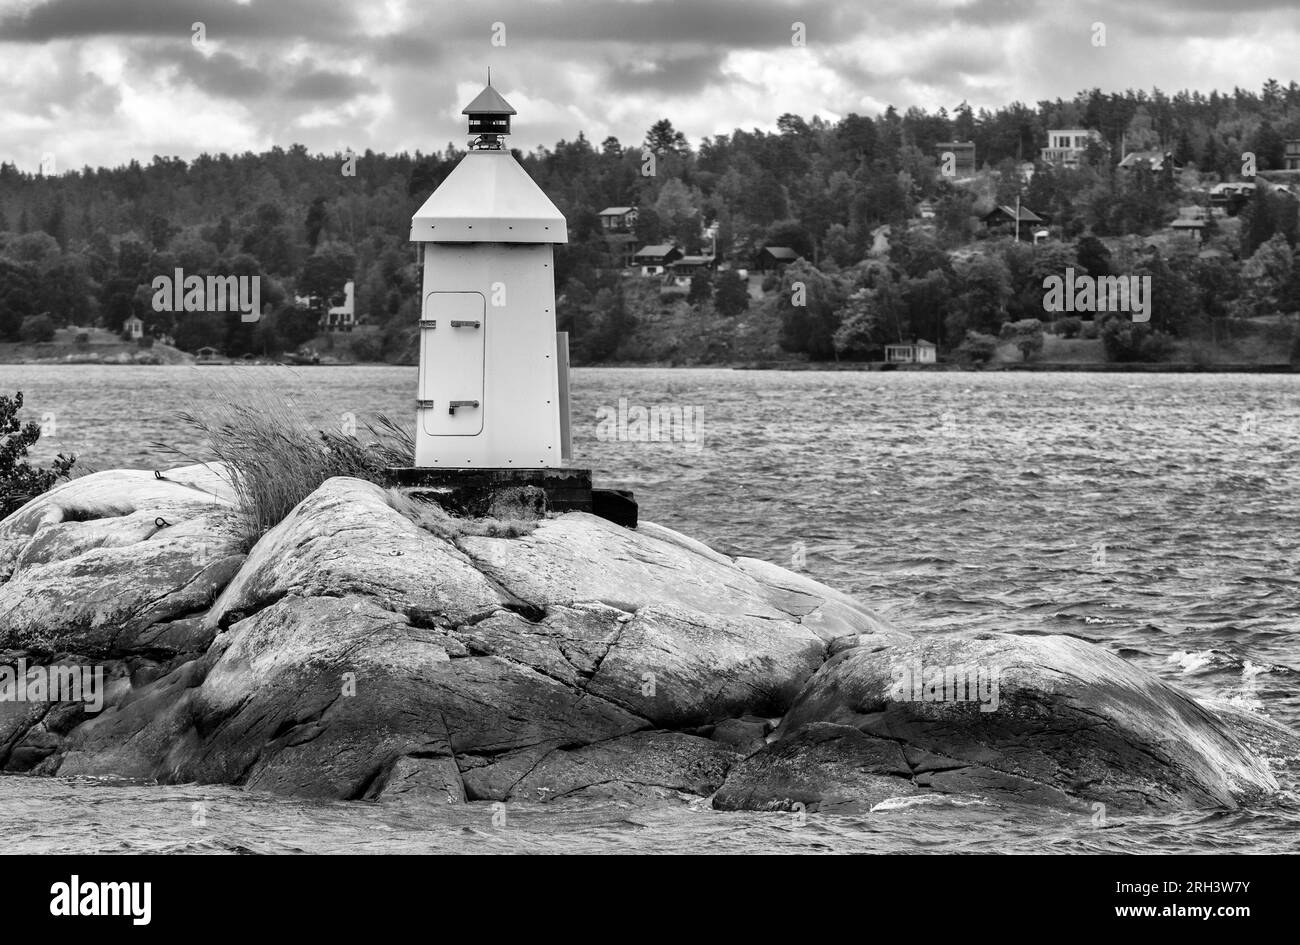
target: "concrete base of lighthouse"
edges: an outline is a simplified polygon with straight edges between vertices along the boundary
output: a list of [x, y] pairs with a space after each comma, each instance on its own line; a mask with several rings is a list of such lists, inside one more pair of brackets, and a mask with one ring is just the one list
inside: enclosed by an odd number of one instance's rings
[[590, 470], [576, 467], [539, 468], [481, 468], [391, 467], [386, 470], [389, 483], [417, 500], [435, 502], [449, 513], [463, 517], [540, 518], [546, 514], [577, 511], [593, 513], [627, 527], [636, 527], [637, 507], [632, 492], [624, 490], [592, 489]]

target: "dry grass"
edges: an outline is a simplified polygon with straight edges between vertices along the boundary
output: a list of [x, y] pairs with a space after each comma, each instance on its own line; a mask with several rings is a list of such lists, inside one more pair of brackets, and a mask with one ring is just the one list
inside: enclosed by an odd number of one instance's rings
[[245, 375], [237, 386], [213, 384], [178, 417], [203, 437], [204, 446], [198, 453], [169, 444], [153, 443], [154, 448], [192, 462], [225, 464], [243, 519], [243, 538], [248, 548], [326, 480], [335, 476], [351, 476], [382, 484], [386, 465], [410, 465], [414, 447], [411, 435], [384, 416], [367, 426], [377, 441], [364, 445], [357, 437], [313, 429], [297, 405], [264, 380]]
[[462, 518], [451, 515], [435, 503], [418, 501], [396, 489], [389, 488], [386, 496], [391, 507], [427, 531], [450, 542], [465, 536], [516, 538], [532, 533], [537, 525], [537, 521], [501, 520], [493, 518]]

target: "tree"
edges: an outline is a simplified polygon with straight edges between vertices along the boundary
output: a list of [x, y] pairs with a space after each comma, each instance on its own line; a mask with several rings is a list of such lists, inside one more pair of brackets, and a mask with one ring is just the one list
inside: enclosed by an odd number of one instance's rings
[[1022, 359], [1026, 361], [1042, 350], [1044, 343], [1044, 333], [1041, 321], [1037, 319], [1026, 319], [1014, 322], [1009, 322], [1003, 325], [1000, 336], [1000, 340], [1013, 342], [1022, 355]]
[[896, 324], [902, 307], [895, 285], [886, 278], [875, 289], [861, 288], [849, 296], [840, 314], [840, 323], [833, 338], [837, 354], [851, 358], [872, 358], [880, 353], [884, 344], [896, 333]]
[[16, 417], [23, 404], [23, 396], [20, 390], [12, 399], [0, 394], [0, 520], [33, 498], [47, 491], [61, 478], [66, 478], [76, 460], [75, 455], [67, 458], [61, 452], [48, 469], [33, 468], [26, 458], [29, 450], [39, 439], [42, 431], [40, 425], [33, 421], [24, 424]]
[[998, 340], [995, 336], [968, 330], [962, 343], [955, 349], [954, 354], [959, 363], [981, 366], [992, 361], [996, 355]]
[[1111, 254], [1103, 242], [1095, 236], [1088, 234], [1080, 238], [1076, 243], [1075, 250], [1078, 263], [1089, 275], [1098, 276], [1112, 275], [1111, 266]]
[[1007, 305], [1012, 295], [1009, 270], [1002, 259], [991, 255], [981, 255], [955, 267], [956, 281], [961, 288], [954, 300], [951, 314], [948, 319], [949, 336], [963, 336], [971, 330], [989, 333], [997, 332], [1005, 318]]
[[1293, 252], [1280, 232], [1261, 245], [1257, 250], [1242, 266], [1241, 277], [1256, 314], [1272, 314], [1283, 310], [1284, 296], [1292, 278]]
[[813, 256], [813, 240], [811, 234], [796, 220], [786, 219], [772, 224], [767, 230], [763, 239], [763, 246], [787, 246], [793, 249], [806, 259], [811, 260]]
[[22, 323], [26, 317], [37, 313], [39, 286], [39, 277], [36, 268], [29, 264], [19, 263], [0, 256], [0, 340], [17, 341]]
[[688, 250], [698, 247], [700, 228], [700, 218], [694, 195], [689, 188], [676, 178], [671, 178], [662, 187], [655, 202], [654, 210], [665, 233], [670, 234]]
[[670, 120], [665, 118], [656, 122], [647, 132], [644, 145], [655, 154], [676, 153], [684, 154], [689, 151], [689, 146], [683, 133], [675, 130]]
[[325, 226], [327, 215], [325, 198], [318, 196], [312, 202], [306, 215], [305, 226], [307, 242], [313, 253], [316, 251], [322, 232]]
[[727, 270], [718, 274], [714, 288], [714, 305], [719, 314], [725, 317], [734, 317], [749, 308], [750, 299], [746, 282], [733, 270]]
[[1171, 351], [1172, 345], [1168, 336], [1153, 330], [1146, 324], [1132, 322], [1125, 317], [1111, 316], [1105, 320], [1101, 330], [1101, 337], [1107, 360], [1114, 362], [1151, 362], [1163, 360]]
[[352, 252], [340, 246], [332, 245], [319, 248], [305, 263], [298, 283], [302, 294], [319, 299], [321, 306], [328, 307], [333, 299], [343, 294], [346, 282], [355, 277], [356, 259]]
[[657, 245], [664, 237], [664, 225], [657, 211], [652, 207], [644, 207], [639, 210], [634, 230], [637, 242], [643, 245]]
[[29, 344], [49, 342], [54, 340], [56, 331], [53, 320], [46, 314], [27, 316], [23, 319], [19, 333], [20, 340]]
[[847, 234], [847, 229], [842, 223], [834, 223], [828, 228], [823, 240], [822, 258], [830, 260], [842, 267], [850, 266], [855, 260], [856, 255]]
[[781, 321], [780, 345], [788, 351], [807, 354], [813, 360], [825, 360], [835, 357], [834, 334], [839, 325], [838, 313], [843, 303], [843, 293], [837, 282], [815, 268], [806, 260], [801, 260], [785, 268], [778, 294], [777, 313]]

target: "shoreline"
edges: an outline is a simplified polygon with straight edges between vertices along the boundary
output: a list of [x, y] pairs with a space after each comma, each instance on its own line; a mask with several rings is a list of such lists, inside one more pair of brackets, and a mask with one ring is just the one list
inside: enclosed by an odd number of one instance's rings
[[[1202, 364], [1191, 362], [1009, 362], [973, 367], [947, 362], [929, 364], [869, 362], [738, 361], [682, 365], [658, 362], [604, 362], [572, 365], [581, 369], [611, 369], [684, 370], [707, 369], [746, 371], [859, 372], [953, 372], [976, 373], [1020, 372], [1283, 374], [1300, 373], [1300, 364], [1236, 362]], [[416, 367], [409, 363], [378, 361], [323, 362], [315, 364], [298, 364], [262, 361], [198, 360], [151, 362], [147, 360], [119, 360], [115, 358], [54, 359], [46, 358], [0, 358], [0, 365], [48, 366], [171, 367]]]

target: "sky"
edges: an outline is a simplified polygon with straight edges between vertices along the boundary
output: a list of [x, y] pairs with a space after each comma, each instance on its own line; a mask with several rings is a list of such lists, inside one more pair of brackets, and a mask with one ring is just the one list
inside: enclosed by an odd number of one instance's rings
[[0, 0], [0, 159], [34, 172], [51, 155], [55, 170], [150, 161], [155, 154], [191, 159], [201, 153], [237, 153], [302, 143], [311, 153], [433, 151], [468, 140], [462, 108], [481, 89], [491, 66], [494, 85], [517, 110], [510, 145], [526, 151], [585, 133], [594, 145], [613, 134], [625, 145], [640, 144], [648, 127], [665, 116], [692, 141], [739, 128], [772, 129], [782, 112], [835, 120], [851, 112], [875, 116], [888, 106], [954, 109], [964, 99], [977, 108], [1073, 96], [1079, 89], [1258, 90], [1270, 76], [1285, 85], [1299, 78], [1300, 0], [596, 0]]

